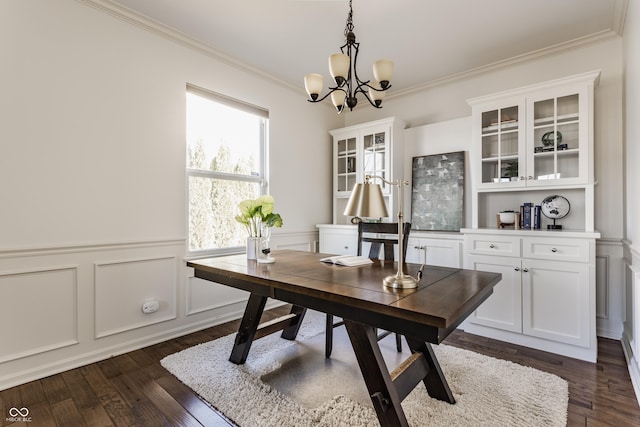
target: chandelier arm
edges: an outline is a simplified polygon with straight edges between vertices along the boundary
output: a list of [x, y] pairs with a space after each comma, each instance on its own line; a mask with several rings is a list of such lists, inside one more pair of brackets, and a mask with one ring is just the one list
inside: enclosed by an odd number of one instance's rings
[[[352, 63], [353, 72], [357, 85], [356, 91], [355, 89], [354, 92], [354, 96], [357, 91], [357, 89], [360, 89], [363, 84], [362, 79], [361, 81], [357, 73], [357, 62], [359, 51], [359, 43], [353, 43], [355, 51], [353, 58], [353, 65]], [[364, 84], [368, 83], [368, 81], [364, 83]]]
[[380, 109], [383, 107], [380, 105], [376, 105], [370, 98], [366, 92], [360, 89], [360, 93], [362, 93], [365, 98], [374, 108]]
[[[352, 80], [352, 70], [355, 70], [355, 59], [352, 64], [350, 59], [348, 74], [346, 78], [345, 84], [347, 88], [346, 94], [347, 98], [351, 97], [353, 95]], [[341, 48], [341, 50], [344, 54], [344, 48], [346, 48], [346, 55], [351, 59], [352, 50], [351, 47], [354, 46], [354, 42], [348, 40]], [[359, 47], [355, 46], [355, 50], [356, 52], [355, 56], [357, 57], [358, 48]]]
[[314, 100], [312, 99], [307, 99], [309, 103], [310, 102], [315, 103], [320, 102], [327, 98], [328, 97], [334, 92], [339, 90], [344, 92], [347, 93], [342, 87], [329, 87], [329, 92], [322, 97]]
[[362, 85], [366, 86], [372, 90], [376, 91], [377, 92], [384, 92], [388, 90], [388, 89], [392, 87], [393, 86], [389, 84], [386, 88], [382, 89], [382, 88], [379, 89], [375, 87], [368, 84], [371, 81], [368, 81]]
[[[357, 73], [357, 61], [359, 50], [359, 43], [353, 43], [355, 51], [353, 58], [353, 65], [352, 63], [353, 72], [357, 85], [357, 86], [353, 91], [353, 97], [356, 97], [357, 93], [361, 93], [366, 99], [374, 108], [381, 109], [382, 107], [381, 105], [377, 105], [374, 101], [373, 102], [367, 93], [367, 91], [362, 87], [366, 87], [380, 92], [385, 91], [388, 87], [384, 89], [377, 89], [369, 85], [370, 80], [362, 81], [359, 77]], [[351, 79], [349, 79], [348, 83], [351, 83]]]

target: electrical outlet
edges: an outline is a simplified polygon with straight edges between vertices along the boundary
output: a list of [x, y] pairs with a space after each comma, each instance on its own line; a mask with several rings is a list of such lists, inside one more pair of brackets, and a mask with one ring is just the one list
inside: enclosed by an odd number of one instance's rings
[[151, 300], [143, 303], [141, 308], [143, 313], [148, 314], [156, 312], [159, 309], [160, 305], [159, 301], [155, 300]]

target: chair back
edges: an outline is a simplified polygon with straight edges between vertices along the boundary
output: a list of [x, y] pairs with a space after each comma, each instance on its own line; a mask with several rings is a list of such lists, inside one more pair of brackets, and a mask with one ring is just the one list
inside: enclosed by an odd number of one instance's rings
[[[368, 256], [369, 258], [376, 259], [380, 258], [381, 249], [382, 247], [385, 260], [395, 260], [394, 246], [398, 244], [398, 223], [376, 223], [360, 222], [358, 225], [358, 238], [357, 255], [362, 255], [362, 247], [364, 242], [369, 242], [371, 245]], [[408, 244], [408, 239], [411, 227], [411, 223], [403, 223], [403, 259], [406, 259], [406, 255]], [[376, 236], [369, 236], [374, 233]]]

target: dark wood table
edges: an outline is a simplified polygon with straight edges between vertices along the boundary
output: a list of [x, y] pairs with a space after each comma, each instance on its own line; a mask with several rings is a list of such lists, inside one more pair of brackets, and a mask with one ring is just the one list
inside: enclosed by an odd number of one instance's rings
[[[384, 277], [397, 271], [396, 263], [376, 260], [371, 266], [347, 267], [323, 263], [318, 260], [328, 255], [289, 250], [272, 252], [276, 262], [272, 264], [261, 264], [247, 260], [245, 255], [219, 257], [187, 262], [187, 266], [194, 268], [196, 277], [251, 292], [230, 356], [230, 362], [243, 365], [247, 358], [253, 340], [282, 330], [282, 338], [292, 340], [296, 338], [307, 308], [342, 317], [381, 426], [408, 426], [401, 402], [422, 380], [430, 396], [454, 404], [455, 400], [430, 344], [439, 344], [492, 293], [493, 287], [501, 278], [500, 274], [469, 270], [430, 266], [424, 268], [421, 282], [417, 288], [404, 290], [384, 287], [381, 281]], [[412, 354], [391, 373], [387, 368], [377, 342], [376, 328], [400, 334], [405, 337]], [[260, 320], [268, 297], [292, 304], [291, 314], [261, 324]], [[405, 274], [416, 275], [420, 265], [406, 263]]]

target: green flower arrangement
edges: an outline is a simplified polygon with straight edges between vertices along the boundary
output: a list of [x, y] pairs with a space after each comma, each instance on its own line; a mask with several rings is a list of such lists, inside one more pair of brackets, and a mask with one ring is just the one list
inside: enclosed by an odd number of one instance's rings
[[250, 237], [262, 237], [262, 227], [280, 227], [284, 224], [280, 215], [273, 212], [274, 208], [274, 198], [269, 195], [263, 195], [254, 200], [250, 199], [244, 200], [238, 204], [240, 212], [235, 218], [239, 223], [243, 224], [246, 228]]

